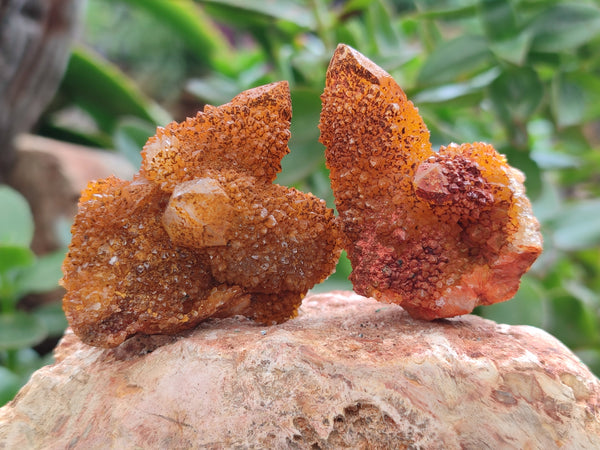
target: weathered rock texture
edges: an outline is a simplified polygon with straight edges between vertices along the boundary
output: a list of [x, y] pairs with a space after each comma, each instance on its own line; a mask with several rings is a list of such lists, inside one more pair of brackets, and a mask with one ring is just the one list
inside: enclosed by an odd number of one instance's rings
[[499, 325], [471, 315], [428, 323], [414, 320], [399, 306], [382, 304], [348, 292], [307, 296], [296, 319], [268, 328], [242, 318], [215, 319], [181, 336], [134, 338], [115, 349], [101, 349], [85, 345], [69, 332], [57, 350], [57, 363], [37, 371], [15, 400], [0, 410], [0, 448], [346, 448], [415, 448], [440, 449], [473, 448], [566, 449], [600, 448], [600, 383], [568, 349], [544, 332], [532, 327]]

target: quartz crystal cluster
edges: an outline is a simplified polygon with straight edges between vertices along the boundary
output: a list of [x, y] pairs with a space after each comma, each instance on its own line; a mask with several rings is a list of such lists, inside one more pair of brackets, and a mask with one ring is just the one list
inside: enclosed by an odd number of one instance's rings
[[102, 347], [115, 347], [134, 334], [172, 334], [191, 328], [207, 318], [241, 314], [266, 324], [284, 321], [294, 316], [306, 291], [333, 272], [341, 250], [336, 219], [322, 200], [294, 189], [273, 184], [282, 158], [288, 151], [291, 106], [288, 83], [280, 82], [245, 91], [221, 107], [208, 106], [195, 117], [160, 128], [144, 147], [141, 169], [131, 182], [113, 177], [90, 183], [80, 198], [79, 209], [72, 228], [72, 241], [64, 263], [62, 285], [67, 289], [62, 305], [71, 326], [83, 342]]
[[351, 280], [357, 293], [403, 306], [412, 316], [428, 320], [470, 313], [476, 305], [494, 303], [510, 299], [517, 291], [521, 276], [526, 272], [542, 250], [542, 241], [538, 225], [524, 190], [522, 173], [508, 165], [506, 159], [489, 145], [481, 143], [450, 145], [434, 153], [429, 138], [429, 132], [417, 110], [389, 74], [349, 46], [339, 45], [328, 68], [320, 123], [321, 141], [326, 147], [326, 158], [337, 208], [341, 219], [344, 245], [352, 265]]
[[72, 241], [63, 266], [64, 310], [71, 326], [83, 342], [102, 347], [115, 347], [134, 334], [173, 334], [191, 328], [207, 318], [243, 315], [265, 324], [282, 322], [294, 316], [306, 292], [333, 271], [343, 245], [352, 263], [351, 279], [356, 293], [403, 306], [413, 317], [430, 320], [470, 313], [475, 306], [508, 300], [516, 293], [521, 278], [542, 251], [541, 233], [524, 190], [524, 177], [487, 143], [452, 144], [433, 152], [426, 126], [416, 109], [389, 74], [349, 46], [339, 45], [327, 71], [320, 125], [339, 221], [321, 199], [274, 183], [288, 148], [291, 107], [288, 83], [280, 82], [245, 91], [221, 107], [208, 106], [195, 117], [159, 129], [142, 150], [142, 166], [131, 182], [112, 177], [90, 183], [82, 194], [72, 230]]

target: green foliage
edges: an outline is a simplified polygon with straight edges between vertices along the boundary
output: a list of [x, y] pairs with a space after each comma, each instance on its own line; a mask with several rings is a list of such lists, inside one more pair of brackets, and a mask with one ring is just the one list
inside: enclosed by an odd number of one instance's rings
[[33, 234], [33, 220], [27, 202], [20, 194], [8, 187], [0, 185], [0, 208], [3, 212], [3, 219], [0, 223], [0, 405], [11, 399], [20, 387], [27, 379], [32, 371], [47, 363], [46, 359], [30, 348], [40, 343], [49, 336], [60, 336], [66, 327], [66, 321], [59, 305], [47, 305], [28, 312], [18, 309], [17, 302], [24, 294], [48, 291], [58, 286], [57, 282], [61, 275], [60, 268], [65, 252], [57, 252], [37, 258], [29, 248]]
[[[600, 114], [600, 8], [593, 1], [541, 0], [352, 0], [344, 2], [329, 0], [279, 0], [270, 2], [227, 0], [89, 0], [83, 44], [75, 48], [57, 99], [41, 121], [41, 134], [116, 150], [139, 165], [139, 150], [157, 125], [164, 125], [172, 118], [181, 120], [207, 103], [222, 104], [241, 91], [270, 81], [289, 80], [293, 102], [291, 153], [285, 157], [278, 182], [310, 191], [334, 205], [317, 130], [326, 67], [338, 41], [354, 46], [392, 74], [417, 106], [429, 127], [434, 145], [478, 141], [490, 142], [527, 175], [527, 189], [544, 234], [546, 250], [524, 280], [515, 300], [477, 310], [482, 315], [505, 323], [534, 325], [544, 328], [568, 344], [600, 375], [600, 240], [599, 203], [600, 137], [597, 131]], [[44, 259], [36, 259], [28, 249], [32, 223], [14, 194], [2, 189], [0, 203], [10, 205], [10, 222], [0, 224], [0, 256], [2, 324], [36, 328], [57, 331], [56, 310], [29, 314], [16, 312], [16, 298], [29, 288], [41, 289]], [[0, 357], [9, 371], [0, 367], [0, 403], [27, 372], [14, 369], [28, 359], [27, 343], [15, 333], [12, 350], [0, 350]], [[320, 289], [348, 287], [349, 261], [342, 257], [336, 273]], [[65, 112], [77, 110], [86, 123], [65, 122]]]

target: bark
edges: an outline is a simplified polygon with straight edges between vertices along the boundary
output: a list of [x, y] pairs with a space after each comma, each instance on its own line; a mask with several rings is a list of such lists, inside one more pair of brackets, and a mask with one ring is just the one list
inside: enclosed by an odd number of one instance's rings
[[68, 59], [70, 43], [75, 31], [83, 1], [79, 0], [0, 0], [0, 182], [11, 169], [15, 156], [12, 140], [18, 133], [30, 130], [54, 94], [61, 78]]

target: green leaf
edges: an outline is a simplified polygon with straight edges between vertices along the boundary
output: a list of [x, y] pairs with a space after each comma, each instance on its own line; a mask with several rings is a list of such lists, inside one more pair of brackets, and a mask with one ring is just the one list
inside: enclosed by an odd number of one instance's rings
[[382, 54], [397, 53], [401, 49], [399, 35], [393, 25], [394, 23], [393, 18], [387, 6], [381, 1], [372, 1], [365, 13], [365, 18], [367, 25], [367, 31], [373, 42], [375, 53]]
[[335, 272], [326, 280], [313, 288], [310, 292], [330, 292], [334, 290], [347, 290], [351, 291], [353, 288], [351, 283], [348, 278], [352, 270], [350, 262], [345, 251], [343, 251], [337, 264]]
[[45, 327], [49, 336], [61, 336], [68, 325], [68, 323], [63, 310], [61, 302], [51, 303], [45, 304], [35, 309], [32, 313]]
[[[420, 2], [419, 9], [420, 11], [416, 14], [416, 18], [421, 20], [428, 19], [454, 20], [471, 18], [476, 15], [478, 6], [477, 1], [473, 1], [466, 5], [460, 4], [463, 2], [456, 2], [456, 6], [452, 5], [453, 2], [440, 2], [433, 1], [429, 2]], [[448, 4], [448, 6], [439, 7], [439, 3]], [[429, 4], [436, 6], [434, 7], [429, 7]]]
[[600, 199], [594, 199], [578, 202], [564, 208], [562, 213], [554, 224], [555, 231], [553, 235], [554, 242], [557, 247], [564, 250], [573, 250], [582, 249], [600, 244]]
[[536, 199], [541, 193], [543, 182], [540, 168], [535, 160], [533, 160], [529, 152], [508, 148], [499, 149], [500, 153], [505, 154], [510, 165], [517, 168], [523, 172], [526, 178], [525, 180], [526, 194], [531, 199]]
[[360, 44], [364, 42], [368, 42], [370, 38], [367, 33], [366, 27], [365, 27], [363, 22], [353, 18], [353, 19], [340, 23], [334, 30], [335, 34], [335, 40], [338, 42], [342, 42], [354, 48], [359, 48]]
[[552, 82], [551, 99], [551, 105], [557, 124], [561, 127], [576, 125], [582, 122], [585, 112], [586, 99], [584, 90], [576, 83], [570, 80], [567, 74], [563, 72], [557, 73]]
[[19, 294], [48, 292], [58, 287], [58, 282], [62, 275], [61, 267], [66, 254], [65, 250], [61, 250], [38, 257], [32, 267], [22, 273], [17, 279], [17, 286]]
[[4, 367], [0, 366], [0, 407], [1, 407], [8, 402], [13, 399], [23, 384], [21, 378], [16, 374]]
[[566, 280], [561, 284], [567, 292], [576, 299], [584, 304], [588, 308], [594, 309], [600, 306], [600, 299], [597, 293], [592, 291], [585, 285], [578, 281], [572, 280]]
[[568, 296], [560, 296], [552, 299], [549, 303], [550, 311], [549, 317], [551, 321], [547, 330], [551, 333], [566, 345], [572, 348], [587, 346], [591, 343], [598, 343], [598, 325], [596, 316], [593, 310], [576, 298]]
[[324, 153], [322, 145], [318, 142], [319, 136], [318, 124], [321, 105], [320, 92], [305, 88], [291, 90], [293, 110], [291, 128], [290, 153], [282, 159], [282, 171], [277, 178], [277, 184], [290, 185], [297, 183], [312, 173], [324, 160]]
[[544, 87], [536, 71], [529, 67], [515, 67], [508, 68], [490, 84], [490, 97], [496, 111], [505, 124], [509, 124], [526, 122], [533, 114], [540, 104], [544, 95]]
[[526, 62], [527, 56], [531, 45], [532, 37], [531, 33], [523, 32], [499, 41], [494, 41], [490, 43], [490, 50], [499, 58], [513, 64], [521, 66]]
[[221, 32], [197, 5], [191, 0], [168, 1], [162, 0], [122, 0], [136, 7], [145, 9], [164, 24], [170, 27], [172, 31], [181, 37], [188, 47], [198, 58], [212, 66], [215, 54], [221, 57], [232, 54], [226, 38]]
[[155, 124], [163, 124], [170, 121], [169, 115], [141, 93], [134, 83], [115, 66], [82, 47], [76, 47], [72, 52], [66, 72], [63, 79], [61, 91], [91, 115], [105, 132], [112, 132], [120, 116], [133, 116]]
[[34, 264], [35, 260], [35, 256], [29, 247], [14, 245], [0, 245], [0, 275], [16, 269], [20, 270], [28, 267]]
[[[102, 131], [90, 130], [79, 130], [71, 124], [60, 125], [55, 122], [53, 117], [49, 117], [47, 122], [43, 123], [38, 130], [41, 135], [60, 141], [64, 141], [75, 144], [104, 149], [111, 148], [113, 144], [109, 135]], [[92, 121], [96, 119], [91, 118]]]
[[348, 0], [343, 3], [342, 8], [343, 6], [342, 14], [344, 15], [348, 14], [365, 9], [372, 3], [372, 0]]
[[503, 0], [479, 0], [479, 14], [485, 30], [486, 34], [491, 41], [501, 41], [509, 39], [517, 34], [517, 27], [514, 9], [511, 1]]
[[220, 105], [229, 101], [240, 92], [236, 80], [224, 76], [218, 73], [215, 73], [201, 79], [196, 78], [189, 80], [186, 86], [186, 90], [197, 97], [212, 105]]
[[236, 0], [201, 0], [200, 3], [208, 5], [212, 5], [225, 6], [238, 11], [247, 16], [249, 12], [291, 22], [303, 28], [307, 28], [314, 29], [316, 25], [315, 19], [311, 10], [305, 6], [306, 2], [291, 0], [278, 0], [258, 1]]
[[584, 100], [584, 114], [580, 123], [585, 121], [596, 120], [600, 117], [600, 79], [595, 72], [587, 72], [583, 66], [579, 71], [569, 73], [564, 75], [569, 83], [575, 85], [583, 92]]
[[597, 37], [600, 30], [600, 8], [591, 5], [572, 3], [562, 3], [544, 10], [531, 24], [529, 28], [533, 35], [532, 50], [540, 52], [558, 52], [570, 50], [582, 45]]
[[39, 343], [45, 339], [47, 335], [47, 331], [43, 323], [36, 317], [30, 314], [27, 314], [21, 311], [16, 311], [11, 313], [5, 313], [0, 316], [0, 350], [10, 350], [31, 347]]
[[542, 187], [540, 195], [532, 203], [534, 215], [542, 225], [551, 220], [561, 213], [562, 207], [562, 201], [561, 194], [557, 185], [549, 180], [549, 176], [546, 174], [542, 178]]
[[543, 151], [539, 150], [533, 151], [531, 153], [531, 157], [542, 170], [550, 170], [572, 168], [576, 168], [581, 166], [581, 161], [579, 158], [572, 155], [554, 151], [551, 147]]
[[[221, 73], [217, 72], [212, 73], [203, 78], [194, 78], [189, 80], [186, 85], [186, 90], [211, 105], [220, 105], [228, 102], [234, 97], [243, 91], [259, 85], [268, 83], [273, 80], [265, 79], [269, 69], [262, 59], [255, 63], [247, 66], [239, 70], [234, 77], [225, 76]], [[289, 67], [289, 60], [287, 62]]]
[[426, 89], [413, 96], [412, 101], [418, 105], [426, 103], [442, 103], [461, 98], [479, 92], [486, 87], [497, 78], [500, 72], [499, 68], [495, 67], [462, 83], [452, 83]]
[[29, 247], [15, 246], [4, 246], [0, 245], [0, 313], [14, 310], [19, 297], [18, 277], [30, 266], [35, 262], [35, 256]]
[[140, 167], [142, 159], [141, 155], [141, 151], [148, 139], [156, 133], [156, 127], [150, 123], [136, 118], [128, 117], [119, 121], [113, 135], [113, 140], [115, 144], [115, 150], [127, 158], [132, 163], [133, 167]]
[[490, 61], [491, 55], [486, 42], [481, 36], [471, 35], [464, 35], [443, 43], [436, 48], [429, 56], [426, 60], [418, 76], [419, 83], [424, 85], [439, 84], [457, 80], [463, 77], [469, 76], [474, 72], [482, 68], [486, 63]]
[[521, 324], [542, 327], [545, 322], [545, 294], [543, 288], [533, 279], [529, 277], [523, 277], [519, 290], [513, 299], [506, 302], [497, 303], [492, 305], [477, 308], [477, 314], [500, 323], [515, 325]]
[[0, 245], [6, 244], [29, 247], [33, 236], [34, 224], [32, 214], [27, 201], [19, 192], [5, 185], [0, 185], [0, 209], [2, 216], [0, 223]]
[[[550, 170], [572, 168], [576, 168], [581, 166], [581, 158], [574, 155], [570, 148], [565, 152], [558, 151], [557, 146], [554, 142], [555, 138], [555, 128], [553, 123], [547, 119], [534, 119], [528, 123], [527, 129], [529, 138], [529, 145], [531, 158], [535, 161], [542, 170]], [[553, 183], [546, 183], [545, 190], [552, 189]]]

